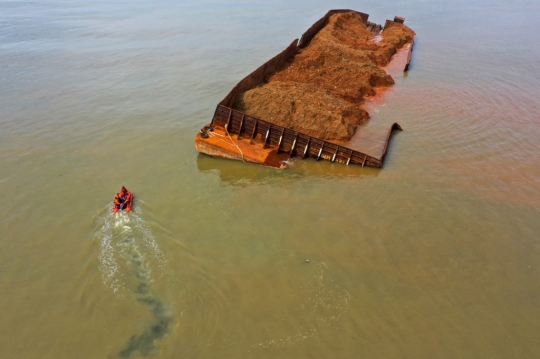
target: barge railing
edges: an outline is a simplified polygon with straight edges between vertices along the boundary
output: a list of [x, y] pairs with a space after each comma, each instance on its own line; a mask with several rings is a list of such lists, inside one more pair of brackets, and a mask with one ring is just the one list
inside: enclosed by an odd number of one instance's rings
[[273, 148], [278, 153], [288, 153], [290, 157], [312, 158], [342, 163], [381, 168], [386, 153], [392, 130], [402, 128], [395, 122], [387, 133], [385, 148], [380, 158], [340, 145], [327, 141], [260, 119], [250, 116], [242, 112], [223, 105], [218, 105], [211, 123], [212, 127], [221, 127], [231, 136], [236, 135], [236, 140], [249, 140], [249, 143], [261, 143], [263, 148]]

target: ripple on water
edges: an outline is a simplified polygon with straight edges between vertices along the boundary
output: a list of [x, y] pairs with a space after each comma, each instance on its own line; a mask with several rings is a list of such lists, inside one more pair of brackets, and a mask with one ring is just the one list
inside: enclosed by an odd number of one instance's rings
[[323, 328], [330, 327], [340, 321], [343, 316], [347, 313], [351, 297], [349, 291], [335, 282], [327, 273], [327, 265], [323, 262], [316, 263], [308, 263], [309, 268], [313, 268], [306, 277], [302, 278], [303, 285], [300, 288], [300, 293], [301, 301], [297, 302], [298, 308], [287, 308], [293, 311], [297, 310], [303, 313], [302, 324], [296, 332], [289, 328], [278, 328], [281, 334], [277, 334], [271, 339], [265, 340], [261, 342], [251, 344], [250, 348], [276, 348], [285, 347], [307, 339], [319, 336], [320, 332]]

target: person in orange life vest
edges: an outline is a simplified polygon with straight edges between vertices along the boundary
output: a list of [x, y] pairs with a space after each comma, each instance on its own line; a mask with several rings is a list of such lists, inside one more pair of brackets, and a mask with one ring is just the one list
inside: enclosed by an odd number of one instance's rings
[[[125, 196], [124, 202], [126, 206], [129, 205], [131, 198], [132, 195], [131, 192], [127, 191], [127, 189], [125, 190], [125, 194], [124, 198]], [[123, 189], [125, 189], [124, 187]]]
[[125, 202], [128, 191], [127, 190], [123, 185], [122, 188], [119, 194], [120, 196], [121, 201], [124, 202]]
[[122, 203], [123, 201], [121, 199], [120, 193], [117, 193], [115, 196], [114, 203], [114, 207], [116, 212], [118, 209], [122, 209]]

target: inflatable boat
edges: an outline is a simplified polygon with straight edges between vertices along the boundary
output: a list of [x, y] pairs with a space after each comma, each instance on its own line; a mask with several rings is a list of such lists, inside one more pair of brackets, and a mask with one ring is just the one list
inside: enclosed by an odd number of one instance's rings
[[114, 205], [113, 212], [116, 213], [119, 211], [124, 210], [127, 212], [130, 212], [133, 203], [134, 195], [123, 186], [122, 187], [120, 192], [116, 194], [114, 201]]

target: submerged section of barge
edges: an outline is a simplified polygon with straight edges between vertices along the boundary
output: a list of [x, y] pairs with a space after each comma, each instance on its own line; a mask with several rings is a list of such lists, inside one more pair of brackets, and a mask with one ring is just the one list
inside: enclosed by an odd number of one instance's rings
[[375, 95], [375, 88], [394, 85], [392, 77], [383, 70], [397, 50], [408, 52], [406, 57], [400, 56], [399, 64], [404, 72], [409, 66], [415, 33], [403, 24], [404, 18], [395, 17], [394, 21], [387, 20], [384, 27], [367, 21], [369, 15], [349, 10], [331, 10], [304, 33], [299, 42], [297, 38], [284, 50], [238, 83], [218, 105], [211, 122], [202, 128], [196, 137], [196, 148], [199, 152], [213, 156], [280, 168], [285, 167], [289, 157], [312, 158], [371, 167], [382, 167], [392, 132], [400, 127], [396, 122], [387, 130], [384, 148], [375, 155], [356, 150], [347, 144], [357, 127], [369, 119], [369, 114], [361, 107], [364, 97]]

